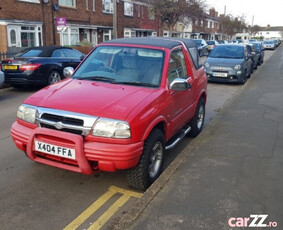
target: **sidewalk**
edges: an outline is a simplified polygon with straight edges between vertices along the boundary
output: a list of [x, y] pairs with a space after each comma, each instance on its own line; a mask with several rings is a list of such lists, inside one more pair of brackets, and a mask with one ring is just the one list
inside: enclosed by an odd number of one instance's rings
[[[277, 228], [269, 227], [261, 229], [283, 229], [283, 46], [281, 45], [267, 63], [256, 72], [243, 88], [225, 108], [214, 122], [204, 129], [203, 133], [193, 141], [187, 149], [167, 168], [165, 172], [135, 205], [132, 209], [127, 212], [115, 227], [117, 229], [140, 229], [159, 230], [190, 229], [194, 230], [203, 229], [219, 230], [240, 229], [241, 222], [237, 222], [238, 226], [229, 227], [228, 220], [233, 217], [248, 217], [252, 214], [267, 214], [268, 218], [263, 223], [278, 222]], [[251, 217], [247, 224], [251, 224]]]

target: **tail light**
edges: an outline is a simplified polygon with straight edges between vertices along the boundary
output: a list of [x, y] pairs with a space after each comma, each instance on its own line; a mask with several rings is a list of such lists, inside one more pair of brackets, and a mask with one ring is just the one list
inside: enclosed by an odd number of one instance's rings
[[40, 63], [32, 63], [30, 64], [24, 64], [20, 66], [19, 70], [22, 71], [33, 71], [39, 68], [41, 65]]

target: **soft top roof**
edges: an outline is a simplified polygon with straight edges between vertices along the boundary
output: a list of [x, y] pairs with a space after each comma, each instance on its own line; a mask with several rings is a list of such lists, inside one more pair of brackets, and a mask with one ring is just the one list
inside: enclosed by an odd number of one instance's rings
[[195, 41], [189, 39], [181, 38], [177, 38], [159, 37], [148, 37], [144, 38], [126, 38], [116, 39], [104, 42], [103, 44], [127, 44], [140, 45], [153, 46], [167, 48], [171, 49], [183, 43], [186, 45], [187, 49], [192, 48], [192, 47], [197, 48], [197, 45]]
[[57, 46], [41, 46], [39, 47], [32, 47], [25, 49], [20, 53], [23, 54], [31, 50], [42, 50], [42, 51], [39, 55], [38, 57], [50, 57], [52, 54], [54, 50], [61, 49], [73, 49], [69, 47]]

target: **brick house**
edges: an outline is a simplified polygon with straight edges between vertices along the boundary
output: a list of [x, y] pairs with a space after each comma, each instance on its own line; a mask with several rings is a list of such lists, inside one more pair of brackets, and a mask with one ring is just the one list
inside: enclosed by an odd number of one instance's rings
[[[86, 40], [94, 45], [113, 38], [113, 0], [1, 0], [0, 7], [0, 52], [4, 52], [22, 49], [22, 48], [45, 45], [76, 45], [81, 41]], [[126, 37], [157, 36], [159, 28], [158, 19], [152, 14], [151, 5], [152, 0], [117, 0], [117, 37]], [[66, 25], [63, 31], [57, 32], [56, 19], [61, 17], [66, 18]]]
[[191, 38], [194, 39], [216, 40], [221, 40], [222, 36], [220, 24], [220, 18], [217, 11], [216, 12], [214, 8], [209, 9], [209, 14], [206, 14], [203, 20], [196, 20], [192, 22], [192, 26], [193, 26]]

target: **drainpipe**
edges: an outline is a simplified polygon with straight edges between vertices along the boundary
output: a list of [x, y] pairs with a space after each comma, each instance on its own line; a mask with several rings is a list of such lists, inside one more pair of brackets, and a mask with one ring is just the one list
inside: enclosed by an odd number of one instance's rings
[[54, 0], [51, 0], [51, 12], [52, 22], [53, 36], [53, 45], [56, 45], [56, 35], [55, 28], [57, 31], [57, 27], [56, 29], [54, 23], [55, 22], [54, 15]]

